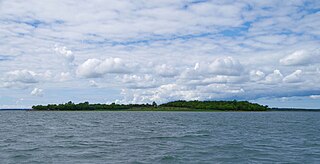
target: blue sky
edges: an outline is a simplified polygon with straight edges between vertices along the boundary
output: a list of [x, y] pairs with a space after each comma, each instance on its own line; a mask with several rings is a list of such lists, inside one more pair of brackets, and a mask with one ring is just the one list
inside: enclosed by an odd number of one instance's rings
[[135, 1], [81, 0], [62, 1], [58, 0], [30, 0], [26, 1], [10, 0], [1, 0], [0, 8], [0, 108], [13, 108], [30, 107], [34, 104], [63, 103], [70, 100], [76, 102], [88, 101], [94, 103], [149, 103], [153, 101], [160, 103], [181, 99], [192, 100], [247, 100], [271, 106], [290, 107], [320, 108], [320, 2], [299, 0], [285, 1], [272, 0], [268, 1], [238, 0], [211, 1], [179, 0], [173, 1], [165, 0], [161, 1], [139, 0]]

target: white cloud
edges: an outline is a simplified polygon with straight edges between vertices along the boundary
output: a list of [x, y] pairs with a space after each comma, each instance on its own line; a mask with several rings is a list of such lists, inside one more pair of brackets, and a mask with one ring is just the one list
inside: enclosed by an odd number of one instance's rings
[[92, 80], [90, 80], [89, 83], [90, 86], [93, 87], [98, 87], [98, 83], [96, 81]]
[[194, 70], [198, 70], [200, 68], [200, 64], [198, 63], [196, 63], [194, 67]]
[[37, 76], [40, 77], [45, 80], [51, 80], [53, 76], [53, 73], [49, 70], [47, 70], [43, 73], [38, 73]]
[[[9, 88], [18, 88], [23, 89], [28, 88], [33, 86], [37, 83], [44, 82], [51, 82], [58, 81], [60, 80], [60, 76], [53, 74], [51, 71], [47, 70], [43, 72], [35, 72], [30, 70], [24, 69], [20, 70], [18, 70], [10, 71], [5, 73], [3, 78], [1, 79], [0, 77], [0, 81], [3, 81], [2, 86], [2, 87]], [[0, 86], [1, 88], [1, 84]]]
[[140, 88], [153, 88], [159, 85], [159, 82], [154, 78], [150, 75], [146, 75], [148, 74], [144, 75], [124, 75], [121, 80], [123, 83], [127, 84], [127, 87], [130, 88], [136, 89]]
[[202, 87], [202, 93], [205, 94], [203, 93], [216, 94], [221, 94], [219, 95], [223, 96], [231, 94], [236, 94], [243, 93], [245, 92], [243, 88], [237, 87], [231, 87], [225, 84], [211, 84], [211, 85], [204, 87]]
[[157, 65], [155, 68], [157, 74], [163, 77], [173, 77], [177, 75], [178, 73], [176, 69], [174, 67], [166, 65], [167, 64], [163, 64], [161, 65]]
[[193, 68], [187, 68], [183, 70], [178, 78], [178, 79], [188, 83], [199, 84], [204, 85], [202, 84], [216, 83], [220, 83], [233, 82], [237, 81], [239, 82], [244, 80], [244, 78], [243, 77], [239, 78], [242, 73], [243, 73], [244, 69], [240, 62], [237, 60], [231, 57], [220, 57], [211, 62], [202, 62], [201, 65], [198, 61]]
[[125, 98], [120, 102], [125, 103], [149, 103], [153, 101], [155, 101], [158, 103], [162, 103], [174, 100], [184, 99], [189, 100], [198, 99], [199, 94], [193, 90], [189, 90], [184, 86], [179, 85], [177, 84], [171, 83], [169, 84], [165, 84], [155, 88], [141, 89], [124, 89], [122, 90], [122, 94]]
[[296, 71], [289, 75], [283, 78], [283, 81], [287, 83], [294, 83], [301, 82], [302, 80], [301, 76], [302, 72], [301, 70], [296, 70]]
[[265, 77], [265, 73], [259, 70], [253, 70], [251, 71], [250, 72], [250, 79], [253, 81], [257, 81], [261, 80]]
[[310, 95], [310, 98], [313, 99], [320, 99], [320, 95]]
[[179, 79], [189, 80], [198, 79], [199, 79], [202, 73], [200, 69], [200, 64], [198, 63], [196, 63], [194, 67], [195, 68], [187, 68], [183, 70], [180, 74]]
[[[223, 26], [225, 25], [232, 26], [236, 26], [243, 22], [240, 18], [240, 16], [241, 6], [235, 5], [216, 4], [212, 3], [211, 4], [205, 3], [199, 3], [191, 6], [191, 11], [198, 15], [200, 19], [199, 21], [202, 21], [207, 20], [207, 22], [200, 22], [203, 23], [214, 25], [219, 25]], [[212, 19], [205, 19], [203, 18], [208, 18], [208, 17]]]
[[132, 72], [134, 68], [131, 67], [122, 60], [123, 59], [117, 58], [108, 58], [104, 60], [96, 59], [97, 58], [93, 58], [87, 60], [83, 63], [77, 68], [77, 74], [80, 76], [88, 78], [94, 78], [101, 77], [106, 74], [108, 73], [112, 73], [119, 74], [128, 73]]
[[124, 98], [122, 102], [129, 103], [143, 103], [155, 101], [158, 103], [162, 103], [175, 100], [208, 100], [217, 98], [222, 97], [227, 98], [231, 96], [242, 95], [246, 92], [242, 87], [235, 87], [229, 86], [225, 84], [212, 84], [204, 86], [191, 87], [181, 84], [170, 83], [164, 84], [159, 86], [155, 88], [141, 89], [126, 89], [122, 90], [122, 94]]
[[66, 81], [71, 79], [71, 73], [69, 72], [61, 72], [59, 77], [60, 81]]
[[278, 83], [282, 82], [283, 76], [281, 72], [279, 71], [281, 70], [274, 70], [273, 73], [270, 74], [266, 76], [265, 81], [265, 82], [270, 83]]
[[280, 63], [283, 65], [289, 66], [302, 65], [307, 65], [312, 63], [314, 59], [313, 56], [306, 51], [304, 50], [298, 50], [300, 51], [295, 51], [295, 52], [289, 55], [284, 57], [285, 58], [280, 59]]
[[34, 88], [31, 92], [30, 94], [34, 96], [41, 96], [39, 97], [43, 96], [43, 89], [38, 88]]
[[246, 82], [248, 80], [246, 76], [229, 76], [221, 75], [217, 75], [213, 77], [205, 78], [203, 79], [202, 82], [211, 84], [214, 83], [231, 83], [240, 84]]
[[239, 61], [231, 57], [222, 57], [224, 58], [219, 58], [215, 60], [211, 63], [209, 64], [208, 69], [207, 71], [216, 75], [223, 75], [234, 76], [238, 76], [243, 72], [243, 68]]
[[171, 100], [175, 100], [184, 99], [189, 100], [193, 99], [197, 99], [196, 92], [194, 92], [191, 90], [187, 90], [187, 88], [183, 86], [178, 85], [173, 83], [169, 84], [167, 84], [159, 86], [159, 87], [152, 91], [150, 97], [149, 95], [149, 99], [154, 101], [161, 102], [165, 102]]
[[14, 70], [16, 71], [11, 71], [6, 73], [5, 80], [5, 81], [9, 82], [13, 82], [30, 83], [37, 83], [38, 81], [37, 77], [35, 76], [38, 75], [34, 72], [29, 70]]
[[63, 55], [64, 58], [69, 62], [73, 62], [75, 57], [74, 56], [72, 51], [67, 49], [66, 47], [60, 47], [56, 45], [54, 49], [56, 53], [57, 53], [61, 55]]

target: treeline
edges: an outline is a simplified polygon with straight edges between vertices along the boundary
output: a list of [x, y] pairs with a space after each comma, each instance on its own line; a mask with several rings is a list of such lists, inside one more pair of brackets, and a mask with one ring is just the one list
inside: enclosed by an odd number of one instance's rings
[[109, 104], [89, 104], [89, 102], [80, 103], [76, 104], [70, 101], [64, 104], [56, 104], [40, 105], [32, 106], [32, 110], [58, 110], [67, 111], [90, 110], [121, 110], [140, 109], [138, 108], [145, 109], [154, 109], [158, 110], [171, 108], [172, 109], [185, 109], [187, 108], [197, 110], [213, 110], [236, 111], [264, 111], [270, 109], [266, 106], [263, 106], [255, 103], [251, 103], [247, 101], [239, 101], [233, 100], [235, 101], [188, 101], [181, 100], [175, 101], [159, 105], [159, 106], [154, 102], [151, 104], [117, 104], [113, 103]]
[[61, 104], [56, 104], [40, 105], [32, 106], [32, 109], [35, 110], [125, 110], [133, 108], [146, 108], [157, 107], [157, 105], [154, 101], [152, 104], [117, 104], [113, 103], [109, 104], [89, 104], [89, 102], [80, 103], [76, 104], [71, 101], [67, 102], [69, 103]]
[[197, 109], [216, 110], [224, 110], [229, 111], [227, 110], [234, 111], [264, 111], [269, 109], [268, 106], [264, 106], [256, 103], [251, 103], [247, 101], [235, 101], [237, 100], [229, 101], [198, 101], [196, 100], [192, 101], [178, 100], [180, 101], [175, 101], [160, 105], [164, 107], [169, 107], [188, 108]]

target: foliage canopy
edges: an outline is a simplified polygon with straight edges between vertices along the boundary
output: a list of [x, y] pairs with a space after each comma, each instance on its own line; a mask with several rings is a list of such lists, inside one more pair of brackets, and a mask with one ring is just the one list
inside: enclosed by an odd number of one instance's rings
[[76, 104], [70, 101], [64, 104], [56, 104], [40, 105], [32, 106], [32, 110], [61, 110], [65, 111], [98, 110], [127, 110], [140, 108], [143, 109], [156, 109], [161, 110], [161, 108], [169, 108], [178, 110], [179, 109], [184, 109], [189, 108], [187, 109], [202, 110], [212, 110], [235, 111], [264, 111], [269, 109], [268, 107], [255, 103], [251, 103], [247, 101], [235, 101], [237, 100], [231, 101], [196, 101], [198, 100], [191, 101], [180, 100], [176, 101], [170, 102], [164, 104], [158, 105], [154, 102], [151, 104], [118, 104], [114, 103], [108, 104], [91, 104], [87, 102]]

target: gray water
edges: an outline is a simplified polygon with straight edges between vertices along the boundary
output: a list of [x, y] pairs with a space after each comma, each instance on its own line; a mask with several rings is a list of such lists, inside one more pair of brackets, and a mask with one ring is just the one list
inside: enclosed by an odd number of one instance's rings
[[320, 163], [320, 112], [186, 112], [37, 112], [15, 111], [0, 111], [0, 164], [11, 163], [274, 163], [278, 162], [293, 163]]

